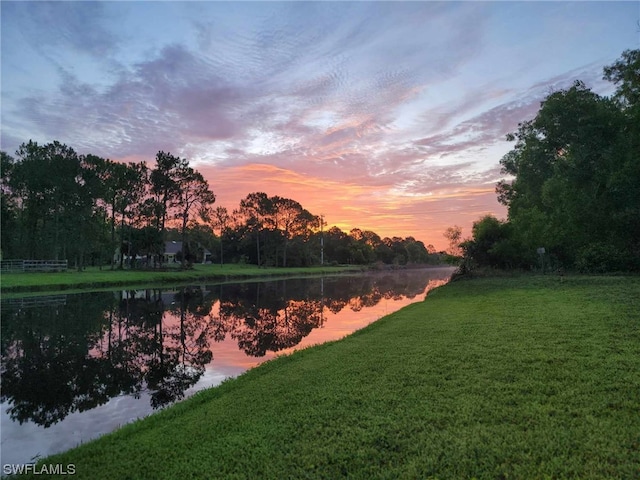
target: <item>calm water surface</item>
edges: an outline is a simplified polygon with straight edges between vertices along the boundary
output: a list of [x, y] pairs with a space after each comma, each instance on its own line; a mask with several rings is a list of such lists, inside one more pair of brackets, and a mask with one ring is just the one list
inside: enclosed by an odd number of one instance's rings
[[1, 463], [25, 463], [78, 445], [188, 396], [201, 389], [213, 386], [269, 359], [308, 346], [340, 338], [408, 304], [423, 300], [429, 290], [446, 282], [452, 271], [449, 267], [343, 276], [215, 285], [196, 285], [171, 289], [133, 290], [35, 297], [2, 301], [1, 372]]

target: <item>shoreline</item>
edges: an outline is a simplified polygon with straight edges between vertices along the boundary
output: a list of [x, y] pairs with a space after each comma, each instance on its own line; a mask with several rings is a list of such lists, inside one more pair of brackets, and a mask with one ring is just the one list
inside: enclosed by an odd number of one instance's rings
[[273, 280], [285, 278], [347, 274], [360, 274], [365, 272], [409, 270], [418, 269], [451, 268], [447, 265], [421, 265], [402, 268], [377, 269], [369, 266], [296, 267], [259, 267], [251, 265], [226, 265], [222, 268], [218, 265], [199, 265], [192, 270], [158, 271], [138, 270], [92, 270], [80, 272], [26, 273], [11, 273], [2, 275], [0, 285], [0, 294], [8, 298], [25, 294], [36, 295], [61, 292], [68, 293], [128, 287], [146, 287], [150, 288], [171, 285], [184, 285], [203, 282], [224, 283], [268, 279]]
[[[190, 270], [170, 270], [160, 271], [138, 270], [95, 270], [79, 272], [72, 271], [49, 273], [17, 273], [3, 274], [0, 289], [0, 294], [42, 294], [55, 292], [90, 291], [132, 286], [139, 287], [165, 286], [169, 284], [184, 284], [198, 282], [217, 282], [244, 281], [252, 279], [331, 274], [356, 273], [362, 270], [351, 267], [319, 267], [313, 270], [306, 268], [260, 268], [252, 266], [226, 266], [220, 271], [215, 271], [219, 266], [206, 265]], [[38, 283], [31, 283], [31, 279], [38, 280]], [[8, 278], [10, 285], [6, 286]], [[82, 277], [88, 277], [85, 281]]]

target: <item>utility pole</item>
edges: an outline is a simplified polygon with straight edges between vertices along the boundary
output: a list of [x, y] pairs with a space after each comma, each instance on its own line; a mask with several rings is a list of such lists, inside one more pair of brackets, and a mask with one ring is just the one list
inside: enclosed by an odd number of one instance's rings
[[321, 266], [325, 265], [324, 264], [324, 236], [323, 229], [324, 219], [324, 215], [322, 214], [320, 215], [321, 223], [321, 237], [320, 241], [321, 247]]

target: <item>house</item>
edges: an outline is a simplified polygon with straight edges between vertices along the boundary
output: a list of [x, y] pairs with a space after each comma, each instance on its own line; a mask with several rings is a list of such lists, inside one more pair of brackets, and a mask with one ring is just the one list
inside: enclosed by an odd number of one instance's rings
[[[165, 244], [164, 263], [177, 263], [181, 261], [181, 256], [177, 255], [182, 251], [182, 241], [166, 241]], [[195, 253], [201, 263], [211, 263], [212, 259], [212, 255], [209, 250], [201, 246]]]
[[165, 243], [164, 258], [164, 262], [169, 263], [173, 262], [173, 263], [181, 261], [177, 258], [177, 254], [182, 251], [182, 241], [166, 241]]

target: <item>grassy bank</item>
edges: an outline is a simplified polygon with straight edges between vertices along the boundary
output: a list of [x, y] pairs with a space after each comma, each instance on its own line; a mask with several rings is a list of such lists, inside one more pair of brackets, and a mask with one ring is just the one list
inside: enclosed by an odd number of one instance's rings
[[254, 265], [204, 265], [196, 264], [192, 269], [184, 270], [173, 268], [164, 271], [142, 270], [110, 270], [107, 266], [101, 270], [96, 267], [92, 267], [80, 272], [71, 270], [64, 272], [36, 273], [14, 273], [2, 274], [0, 288], [2, 293], [14, 292], [53, 291], [60, 290], [100, 288], [113, 286], [144, 285], [210, 280], [229, 280], [265, 276], [290, 276], [345, 272], [351, 270], [357, 270], [357, 267], [317, 267], [295, 268], [259, 268]]
[[433, 291], [425, 302], [414, 304], [340, 341], [315, 347], [272, 361], [166, 410], [71, 451], [46, 459], [45, 464], [74, 464], [77, 478], [101, 479], [126, 478], [172, 479], [177, 478], [475, 478], [481, 479], [578, 478], [639, 478], [640, 470], [640, 277], [572, 277], [561, 283], [557, 277], [522, 277], [461, 281]]

